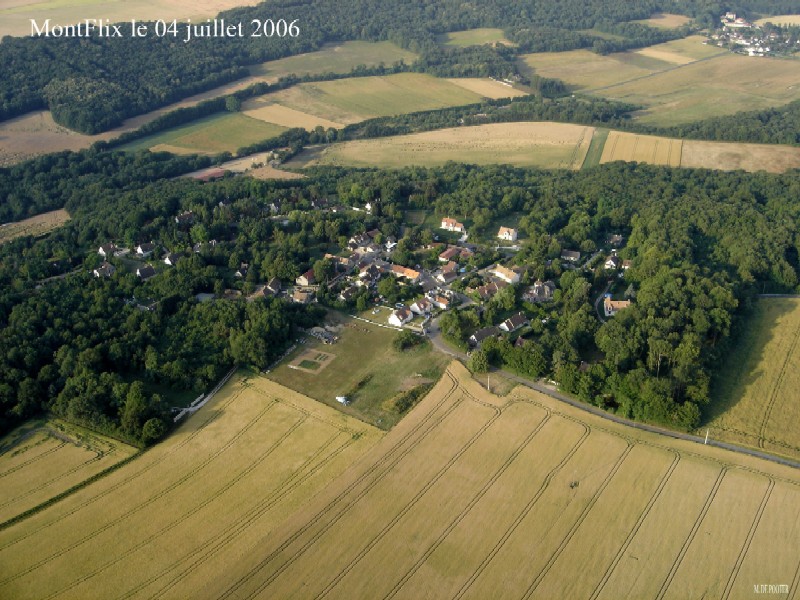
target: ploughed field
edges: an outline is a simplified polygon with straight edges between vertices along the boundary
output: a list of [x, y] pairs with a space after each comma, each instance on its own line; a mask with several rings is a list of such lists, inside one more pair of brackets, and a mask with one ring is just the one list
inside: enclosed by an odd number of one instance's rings
[[459, 363], [453, 363], [432, 391], [387, 435], [260, 378], [234, 381], [171, 438], [112, 475], [38, 515], [0, 533], [0, 593], [3, 597], [208, 598], [488, 598], [621, 598], [752, 597], [754, 583], [780, 582], [796, 592], [800, 562], [800, 477], [795, 469], [713, 448], [618, 426], [522, 387], [501, 398], [486, 392]]

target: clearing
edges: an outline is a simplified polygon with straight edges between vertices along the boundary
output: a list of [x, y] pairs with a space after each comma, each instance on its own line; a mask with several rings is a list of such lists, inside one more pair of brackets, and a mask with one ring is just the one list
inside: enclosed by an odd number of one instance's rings
[[70, 217], [67, 211], [63, 209], [47, 212], [20, 221], [8, 223], [0, 225], [0, 244], [7, 242], [16, 238], [29, 235], [35, 237], [43, 235], [59, 227], [68, 221]]
[[793, 591], [800, 562], [800, 478], [796, 470], [748, 456], [626, 428], [518, 386], [502, 398], [489, 393], [455, 362], [427, 396], [388, 435], [260, 377], [230, 383], [174, 435], [122, 469], [48, 509], [0, 533], [0, 596], [19, 598], [144, 598], [429, 597], [431, 589], [441, 598], [519, 597], [524, 598], [621, 598], [752, 597], [754, 581], [785, 582]]
[[[394, 349], [392, 343], [398, 334], [396, 330], [350, 318], [335, 312], [329, 312], [327, 319], [332, 331], [340, 338], [335, 344], [328, 345], [310, 336], [277, 367], [267, 375], [270, 379], [335, 408], [385, 429], [392, 427], [401, 417], [394, 405], [395, 396], [403, 387], [403, 383], [409, 378], [438, 380], [447, 362], [444, 356], [432, 351], [429, 344], [401, 352]], [[320, 354], [326, 354], [329, 358], [318, 362], [319, 366], [315, 370], [308, 365], [301, 366], [302, 361], [311, 359]], [[336, 396], [345, 396], [350, 403], [346, 406], [337, 403]], [[383, 313], [384, 326], [389, 313]]]
[[600, 160], [601, 164], [618, 160], [630, 162], [641, 162], [650, 164], [677, 167], [681, 165], [681, 140], [668, 138], [615, 131], [611, 131], [608, 136]]
[[64, 492], [106, 469], [138, 453], [136, 448], [77, 426], [57, 420], [39, 420], [30, 422], [16, 429], [0, 440], [0, 524]]
[[122, 468], [34, 516], [0, 532], [0, 597], [106, 598], [167, 596], [185, 598], [209, 597], [206, 589], [212, 579], [221, 575], [261, 537], [324, 488], [382, 438], [381, 431], [262, 378], [239, 376], [234, 377], [211, 401], [167, 439]]
[[800, 344], [800, 299], [776, 298], [760, 298], [736, 345], [735, 353], [715, 382], [714, 399], [708, 410], [707, 421], [697, 433], [703, 436], [707, 427], [713, 438], [761, 449], [800, 460], [800, 429], [796, 426], [800, 419]]
[[240, 113], [219, 113], [176, 128], [155, 134], [124, 145], [120, 149], [131, 151], [150, 149], [154, 151], [167, 151], [179, 154], [217, 154], [225, 151], [235, 153], [238, 148], [279, 135], [285, 128], [263, 122]]
[[579, 169], [582, 165], [591, 141], [594, 128], [576, 125], [545, 122], [491, 124], [438, 130], [407, 135], [340, 143], [327, 147], [308, 150], [286, 163], [287, 168], [301, 168], [318, 164], [329, 165], [400, 167], [413, 164], [426, 166], [441, 165], [449, 161], [483, 164], [507, 164], [545, 168], [560, 168]]
[[447, 81], [477, 94], [483, 97], [491, 99], [510, 98], [529, 95], [528, 93], [514, 88], [510, 85], [493, 79], [485, 78], [452, 78]]
[[649, 19], [634, 21], [636, 23], [641, 23], [648, 26], [671, 29], [680, 27], [691, 22], [691, 18], [683, 15], [668, 13], [654, 13]]
[[501, 44], [512, 47], [517, 45], [506, 38], [502, 29], [492, 28], [479, 28], [475, 29], [446, 33], [440, 36], [440, 43], [451, 46], [458, 46], [462, 47], [488, 44], [492, 45]]

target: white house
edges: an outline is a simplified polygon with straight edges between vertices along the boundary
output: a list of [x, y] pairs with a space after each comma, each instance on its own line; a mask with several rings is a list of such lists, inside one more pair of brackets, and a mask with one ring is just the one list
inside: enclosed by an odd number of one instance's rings
[[405, 324], [412, 320], [413, 314], [409, 309], [405, 308], [401, 308], [393, 311], [388, 320], [389, 324], [397, 327], [401, 327]]
[[464, 225], [454, 219], [449, 218], [443, 218], [441, 224], [441, 228], [447, 230], [447, 231], [464, 233], [466, 231]]
[[111, 257], [116, 250], [118, 249], [116, 245], [112, 243], [108, 243], [110, 244], [101, 245], [98, 250], [98, 254], [106, 258]]
[[500, 239], [506, 241], [517, 241], [518, 233], [516, 229], [500, 226], [497, 236]]
[[504, 281], [511, 284], [518, 283], [520, 279], [520, 274], [516, 270], [510, 269], [498, 264], [492, 271], [493, 274]]
[[604, 265], [605, 269], [610, 270], [617, 270], [620, 266], [622, 262], [620, 258], [614, 253], [606, 260]]
[[151, 242], [149, 243], [144, 243], [137, 245], [135, 249], [136, 253], [139, 258], [147, 258], [152, 255], [155, 249], [155, 244]]
[[113, 265], [107, 262], [103, 262], [98, 268], [93, 271], [94, 276], [98, 278], [105, 277], [111, 277], [115, 273], [116, 269]]
[[615, 315], [618, 312], [630, 306], [632, 302], [628, 300], [620, 301], [616, 301], [611, 299], [610, 295], [606, 295], [604, 299], [604, 312], [606, 317], [610, 317]]
[[498, 327], [502, 330], [506, 332], [512, 332], [520, 328], [529, 323], [529, 321], [525, 315], [521, 311], [502, 322]]
[[432, 307], [431, 302], [424, 298], [414, 302], [409, 307], [412, 313], [419, 315], [423, 315], [429, 313]]

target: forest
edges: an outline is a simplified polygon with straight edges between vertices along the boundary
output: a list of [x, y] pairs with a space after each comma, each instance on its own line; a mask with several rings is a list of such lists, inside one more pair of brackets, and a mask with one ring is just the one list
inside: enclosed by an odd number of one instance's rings
[[[731, 334], [759, 291], [796, 291], [800, 269], [800, 182], [796, 176], [681, 170], [615, 163], [575, 173], [457, 165], [434, 169], [412, 168], [396, 171], [315, 168], [304, 180], [264, 181], [235, 176], [211, 183], [159, 178], [196, 165], [197, 158], [175, 158], [159, 154], [86, 151], [46, 157], [0, 172], [0, 188], [16, 194], [0, 207], [7, 216], [65, 206], [73, 220], [42, 239], [20, 238], [0, 247], [0, 427], [3, 431], [44, 410], [145, 445], [168, 430], [170, 399], [179, 391], [201, 392], [234, 364], [266, 368], [296, 336], [296, 329], [317, 323], [322, 311], [265, 298], [246, 303], [225, 290], [251, 294], [257, 283], [276, 277], [289, 284], [308, 268], [329, 274], [331, 265], [322, 255], [342, 251], [350, 235], [372, 229], [400, 238], [395, 261], [412, 266], [420, 257], [415, 249], [431, 240], [432, 231], [405, 223], [405, 210], [428, 210], [438, 215], [469, 215], [474, 233], [489, 232], [498, 219], [515, 217], [529, 241], [515, 259], [529, 280], [553, 278], [560, 289], [546, 321], [522, 349], [490, 344], [484, 349], [486, 361], [532, 376], [549, 375], [584, 400], [633, 418], [683, 428], [695, 426], [708, 399], [715, 368], [728, 357]], [[621, 255], [634, 263], [625, 276], [637, 293], [635, 305], [604, 323], [595, 316], [592, 301], [606, 283], [602, 273], [564, 269], [556, 259], [565, 247], [592, 253], [613, 232], [629, 239]], [[91, 271], [103, 261], [96, 248], [111, 241], [127, 248], [152, 239], [160, 249], [182, 256], [176, 267], [158, 266], [156, 276], [140, 282], [129, 259], [109, 258], [118, 270], [110, 277], [93, 277]], [[456, 345], [520, 298], [504, 294], [482, 314], [470, 309], [450, 312], [441, 327]], [[348, 207], [381, 198], [375, 213], [313, 209], [312, 201], [326, 197]], [[323, 288], [320, 301], [337, 309], [345, 306]], [[176, 224], [175, 215], [192, 210], [192, 224]], [[198, 293], [212, 294], [217, 300], [197, 302]], [[248, 265], [244, 278], [235, 277], [242, 264]], [[484, 265], [497, 257], [476, 256]]]
[[[351, 40], [391, 41], [420, 54], [420, 69], [444, 76], [510, 75], [516, 70], [512, 55], [518, 51], [551, 51], [586, 47], [602, 53], [642, 46], [686, 35], [686, 30], [659, 30], [630, 22], [660, 11], [677, 12], [695, 17], [701, 27], [717, 22], [719, 15], [732, 8], [743, 13], [762, 10], [800, 12], [800, 1], [788, 0], [777, 3], [749, 0], [723, 5], [707, 0], [649, 0], [635, 3], [616, 0], [565, 0], [561, 2], [530, 2], [519, 0], [496, 0], [468, 5], [452, 0], [430, 4], [414, 0], [387, 3], [376, 0], [307, 1], [281, 0], [270, 4], [274, 15], [298, 21], [301, 33], [297, 37], [271, 38], [198, 39], [183, 45], [170, 37], [61, 39], [7, 37], [0, 46], [0, 120], [48, 107], [58, 123], [84, 133], [95, 133], [112, 128], [128, 118], [247, 75], [246, 66], [321, 48], [323, 43]], [[441, 48], [436, 35], [478, 27], [498, 27], [521, 46], [516, 50], [500, 48]], [[244, 7], [221, 13], [231, 22], [263, 17], [258, 7]], [[586, 31], [596, 28], [622, 37], [616, 42]]]

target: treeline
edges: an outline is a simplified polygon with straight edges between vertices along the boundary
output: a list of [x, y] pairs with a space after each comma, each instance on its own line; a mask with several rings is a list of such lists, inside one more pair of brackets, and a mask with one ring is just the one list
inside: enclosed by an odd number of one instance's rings
[[[446, 0], [433, 4], [412, 0], [387, 3], [376, 0], [327, 0], [307, 4], [281, 0], [270, 4], [271, 16], [297, 22], [301, 33], [295, 38], [199, 38], [186, 43], [170, 35], [164, 36], [68, 39], [62, 38], [7, 38], [0, 47], [0, 79], [4, 84], [0, 97], [0, 120], [41, 108], [51, 108], [58, 123], [85, 133], [96, 133], [121, 123], [126, 118], [140, 114], [243, 76], [248, 65], [319, 49], [323, 43], [348, 40], [391, 41], [418, 53], [429, 72], [451, 75], [482, 74], [505, 75], [513, 65], [504, 49], [441, 49], [436, 36], [446, 32], [481, 27], [501, 27], [521, 41], [528, 31], [583, 30], [602, 22], [618, 23], [643, 18], [672, 4], [654, 0], [642, 2], [565, 0], [561, 2], [528, 2], [521, 0], [495, 0], [467, 6], [457, 0]], [[252, 18], [264, 18], [260, 7], [241, 7], [220, 14], [230, 22], [242, 22], [247, 28]], [[569, 38], [558, 33], [542, 37], [556, 42], [545, 49], [564, 49], [557, 37]]]

